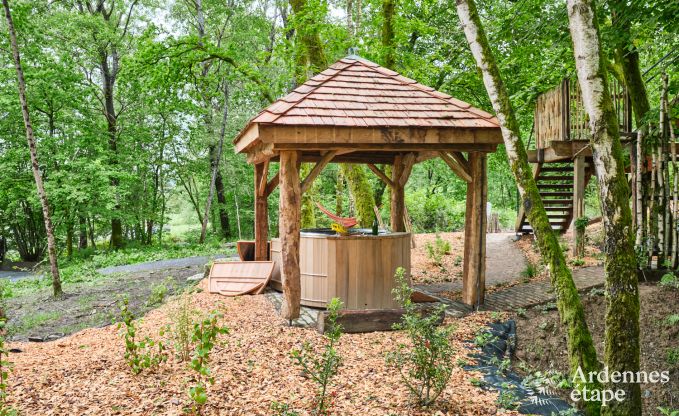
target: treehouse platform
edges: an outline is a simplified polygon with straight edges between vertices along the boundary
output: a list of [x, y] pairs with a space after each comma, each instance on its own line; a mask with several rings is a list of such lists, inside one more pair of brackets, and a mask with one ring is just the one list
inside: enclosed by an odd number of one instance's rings
[[[565, 232], [577, 218], [584, 216], [584, 197], [585, 189], [594, 172], [592, 162], [592, 150], [590, 144], [590, 133], [587, 114], [583, 106], [581, 93], [577, 81], [565, 78], [560, 85], [542, 94], [537, 98], [534, 116], [535, 149], [527, 150], [528, 161], [533, 164], [534, 177], [552, 227], [556, 231]], [[629, 97], [623, 85], [613, 80], [611, 85], [613, 105], [619, 121], [622, 140], [623, 144], [629, 144], [635, 135], [632, 128], [632, 112]], [[531, 234], [533, 231], [526, 218], [523, 207], [519, 207], [515, 229], [518, 234]]]
[[[235, 151], [246, 155], [255, 168], [255, 260], [276, 259], [280, 275], [273, 278], [279, 281], [285, 297], [282, 313], [288, 319], [297, 318], [301, 302], [313, 302], [322, 307], [331, 295], [340, 297], [348, 308], [362, 308], [371, 302], [377, 307], [391, 306], [384, 299], [390, 298], [392, 284], [386, 284], [386, 278], [393, 278], [396, 267], [405, 266], [408, 277], [410, 270], [406, 252], [411, 236], [406, 231], [404, 189], [414, 164], [439, 156], [468, 185], [465, 233], [463, 284], [463, 301], [469, 305], [483, 304], [485, 288], [485, 247], [487, 180], [487, 153], [494, 152], [502, 140], [499, 125], [495, 117], [470, 105], [352, 54], [335, 63], [259, 113], [234, 140]], [[390, 236], [339, 237], [305, 235], [300, 229], [302, 196], [328, 163], [365, 163], [391, 190]], [[276, 187], [280, 187], [279, 222], [279, 239], [272, 241], [269, 252], [268, 198]], [[300, 165], [304, 162], [316, 163], [306, 178], [300, 178]], [[346, 253], [324, 264], [323, 253], [340, 253], [347, 249]], [[328, 274], [311, 283], [311, 288], [303, 289], [313, 274]], [[381, 247], [398, 240], [400, 249]], [[280, 164], [277, 173], [269, 175], [272, 163]], [[390, 175], [378, 165], [392, 165]], [[374, 257], [382, 257], [378, 268]], [[342, 288], [353, 288], [354, 296]]]

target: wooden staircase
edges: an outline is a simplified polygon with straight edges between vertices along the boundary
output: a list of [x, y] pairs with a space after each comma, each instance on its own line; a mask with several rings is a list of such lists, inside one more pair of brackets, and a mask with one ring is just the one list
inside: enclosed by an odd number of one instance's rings
[[[555, 162], [550, 163], [544, 162], [536, 164], [534, 170], [534, 177], [551, 225], [553, 230], [563, 233], [567, 230], [573, 218], [574, 204], [573, 200], [574, 190], [574, 165], [572, 161], [566, 161], [564, 162]], [[531, 234], [533, 231], [525, 215], [523, 206], [520, 206], [515, 227], [517, 234]]]

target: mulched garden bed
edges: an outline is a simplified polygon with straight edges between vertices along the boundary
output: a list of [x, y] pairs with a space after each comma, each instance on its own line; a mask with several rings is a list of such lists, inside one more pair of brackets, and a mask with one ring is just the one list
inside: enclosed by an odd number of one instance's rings
[[[156, 371], [132, 375], [123, 359], [124, 344], [115, 325], [102, 328], [91, 328], [53, 342], [41, 343], [13, 343], [8, 347], [22, 350], [9, 356], [15, 365], [9, 379], [9, 402], [23, 414], [56, 415], [135, 415], [148, 414], [179, 415], [190, 402], [187, 394], [193, 375], [187, 365], [172, 357]], [[231, 298], [200, 292], [191, 295], [193, 306], [204, 313], [217, 308], [224, 314], [222, 322], [232, 330], [213, 351], [210, 367], [216, 383], [207, 389], [210, 397], [204, 413], [211, 415], [271, 415], [270, 405], [275, 401], [288, 403], [302, 414], [306, 414], [314, 395], [312, 382], [303, 378], [298, 367], [292, 364], [289, 351], [306, 341], [319, 345], [322, 337], [313, 329], [290, 327], [276, 314], [272, 306], [263, 295]], [[481, 376], [457, 367], [439, 403], [433, 408], [422, 410], [413, 406], [411, 398], [397, 371], [385, 365], [385, 353], [406, 340], [404, 334], [399, 332], [343, 335], [338, 347], [344, 361], [332, 390], [336, 392], [335, 415], [489, 415], [514, 413], [496, 408], [497, 393], [480, 390], [469, 381]], [[463, 343], [490, 319], [488, 314], [475, 314], [462, 319], [447, 322], [457, 326], [453, 341], [459, 358], [471, 362]], [[158, 340], [160, 328], [170, 323], [169, 313], [177, 302], [173, 300], [147, 314], [139, 324], [139, 337], [150, 335]]]

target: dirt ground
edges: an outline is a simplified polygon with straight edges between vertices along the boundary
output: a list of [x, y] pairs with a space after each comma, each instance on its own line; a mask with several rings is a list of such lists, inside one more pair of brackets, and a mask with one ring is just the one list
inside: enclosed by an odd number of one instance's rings
[[[461, 279], [464, 251], [464, 233], [460, 232], [450, 232], [452, 233], [426, 234], [414, 234], [415, 246], [411, 252], [411, 276], [414, 284], [425, 284], [447, 282]], [[442, 260], [440, 265], [435, 265], [427, 253], [427, 244], [434, 244], [437, 235], [444, 240], [450, 243], [451, 251], [447, 254], [442, 256]]]
[[[679, 347], [679, 324], [669, 325], [666, 321], [669, 315], [679, 313], [679, 292], [663, 288], [655, 284], [640, 284], [641, 360], [641, 371], [670, 371], [670, 382], [666, 384], [642, 384], [642, 394], [645, 415], [658, 415], [657, 406], [679, 407], [679, 364], [670, 364], [667, 359], [668, 349]], [[517, 349], [514, 367], [520, 368], [523, 361], [531, 370], [557, 370], [563, 373], [568, 373], [567, 347], [565, 335], [556, 310], [542, 306], [538, 306], [527, 311], [525, 318], [516, 315], [517, 329]], [[603, 344], [605, 309], [605, 300], [600, 290], [595, 290], [582, 296], [588, 324], [601, 360], [603, 352]], [[560, 391], [566, 396], [570, 391]]]
[[[187, 364], [172, 357], [157, 370], [133, 376], [123, 359], [124, 343], [114, 325], [102, 328], [91, 328], [53, 342], [41, 343], [12, 343], [8, 346], [23, 351], [9, 355], [15, 366], [9, 378], [10, 403], [18, 408], [23, 415], [180, 415], [189, 403], [187, 391], [193, 382], [193, 375]], [[313, 385], [291, 361], [290, 351], [306, 342], [318, 345], [322, 338], [314, 329], [290, 327], [277, 315], [268, 300], [263, 295], [227, 298], [202, 292], [192, 294], [192, 306], [204, 313], [216, 308], [224, 314], [220, 322], [230, 327], [230, 334], [223, 336], [213, 351], [209, 366], [216, 383], [208, 388], [206, 415], [271, 415], [271, 402], [287, 402], [306, 416], [314, 393]], [[343, 335], [338, 346], [343, 362], [331, 391], [336, 394], [334, 409], [336, 415], [480, 415], [515, 414], [496, 408], [497, 393], [484, 391], [473, 385], [471, 379], [480, 376], [456, 366], [449, 383], [436, 407], [422, 411], [412, 405], [412, 400], [397, 371], [385, 365], [385, 353], [405, 341], [401, 331]], [[458, 326], [453, 338], [458, 360], [467, 356], [462, 342], [473, 337], [474, 333], [489, 319], [488, 315], [477, 314], [449, 322]], [[172, 321], [167, 317], [177, 301], [173, 300], [149, 313], [139, 322], [139, 337], [149, 335], [159, 340], [159, 329]]]
[[130, 308], [136, 314], [140, 315], [159, 305], [148, 302], [155, 287], [166, 286], [168, 296], [186, 284], [186, 277], [202, 272], [202, 267], [194, 266], [190, 267], [174, 268], [155, 272], [128, 273], [108, 276], [102, 276], [95, 281], [68, 285], [64, 299], [55, 300], [51, 296], [51, 288], [8, 299], [6, 307], [8, 317], [9, 339], [16, 341], [26, 341], [29, 337], [39, 339], [54, 339], [68, 335], [86, 328], [109, 325], [119, 312], [118, 301], [126, 296], [129, 300]]

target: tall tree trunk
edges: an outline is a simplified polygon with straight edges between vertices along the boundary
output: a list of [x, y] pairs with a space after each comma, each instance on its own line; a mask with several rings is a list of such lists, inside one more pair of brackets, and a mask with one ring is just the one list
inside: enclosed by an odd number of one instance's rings
[[78, 218], [79, 224], [79, 237], [78, 248], [81, 249], [86, 249], [88, 245], [87, 236], [87, 230], [85, 217], [81, 215], [80, 214]]
[[[605, 247], [606, 259], [605, 264], [607, 297], [604, 362], [610, 371], [638, 373], [639, 369], [640, 350], [639, 337], [639, 300], [636, 259], [632, 239], [631, 227], [632, 223], [629, 202], [630, 193], [624, 170], [624, 161], [620, 141], [618, 121], [612, 105], [606, 74], [606, 59], [601, 46], [595, 5], [592, 0], [567, 0], [570, 29], [577, 72], [585, 109], [589, 115], [594, 164], [600, 192], [603, 222], [607, 234]], [[602, 407], [602, 414], [632, 416], [641, 414], [641, 402], [640, 385], [636, 383], [609, 382], [607, 388], [625, 391], [624, 401], [612, 401], [608, 406]]]
[[223, 94], [224, 103], [223, 106], [222, 121], [218, 145], [215, 153], [215, 157], [212, 160], [212, 172], [209, 190], [208, 198], [206, 202], [205, 211], [202, 221], [201, 235], [199, 241], [202, 244], [205, 240], [211, 203], [214, 197], [215, 183], [219, 170], [223, 147], [224, 140], [226, 132], [226, 128], [228, 117], [228, 85], [224, 79]]
[[38, 162], [37, 147], [31, 122], [27, 100], [25, 82], [14, 25], [9, 6], [8, 0], [2, 0], [8, 27], [10, 43], [17, 76], [18, 86], [18, 91], [26, 133], [34, 179], [36, 184], [37, 192], [41, 203], [47, 237], [49, 258], [52, 277], [53, 297], [61, 297], [63, 294], [57, 260], [56, 241], [54, 235], [54, 229], [51, 217], [48, 199], [43, 183], [41, 170]]
[[[598, 371], [600, 367], [592, 339], [586, 323], [584, 312], [577, 289], [568, 268], [557, 238], [551, 227], [528, 162], [518, 123], [506, 89], [503, 83], [474, 2], [473, 0], [457, 0], [457, 11], [472, 53], [482, 74], [484, 84], [499, 121], [511, 171], [514, 175], [525, 212], [537, 239], [540, 252], [549, 268], [552, 285], [555, 290], [560, 317], [567, 330], [568, 352], [571, 374], [575, 375], [578, 368], [586, 373]], [[598, 388], [596, 381], [592, 383], [576, 380], [575, 386], [578, 390]], [[591, 402], [587, 404], [589, 413], [594, 414], [598, 411], [599, 404]]]
[[217, 198], [219, 219], [221, 234], [223, 238], [228, 238], [231, 236], [230, 223], [229, 216], [227, 208], [226, 194], [222, 175], [221, 170], [218, 169], [216, 178], [215, 179], [215, 189]]
[[384, 58], [383, 60], [384, 66], [390, 69], [393, 69], [395, 64], [395, 47], [394, 42], [395, 32], [394, 30], [395, 0], [382, 0], [382, 7], [383, 22], [382, 29], [382, 46], [384, 50], [383, 54]]

